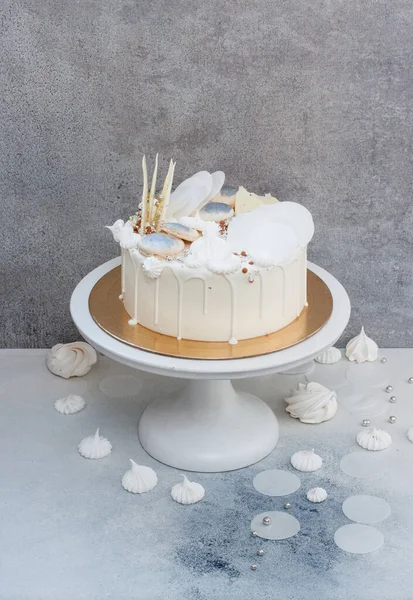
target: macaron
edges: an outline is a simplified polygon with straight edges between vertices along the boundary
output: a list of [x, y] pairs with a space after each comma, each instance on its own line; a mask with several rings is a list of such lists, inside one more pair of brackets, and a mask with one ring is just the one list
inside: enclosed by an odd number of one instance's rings
[[225, 203], [221, 202], [209, 202], [203, 206], [198, 215], [205, 221], [212, 221], [219, 222], [230, 218], [233, 216], [234, 212], [231, 206]]
[[199, 238], [199, 234], [196, 230], [186, 226], [179, 223], [165, 223], [162, 227], [162, 231], [171, 236], [188, 242], [192, 242]]
[[164, 233], [153, 233], [141, 237], [138, 242], [138, 247], [142, 254], [149, 256], [158, 256], [162, 257], [179, 255], [184, 250], [185, 246], [184, 242], [180, 239], [171, 236]]

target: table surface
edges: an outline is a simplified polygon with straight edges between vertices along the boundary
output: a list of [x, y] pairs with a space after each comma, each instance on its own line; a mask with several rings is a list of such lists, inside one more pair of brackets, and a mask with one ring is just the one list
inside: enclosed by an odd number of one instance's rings
[[[0, 599], [5, 600], [93, 600], [111, 598], [118, 600], [219, 600], [227, 597], [233, 600], [316, 600], [412, 600], [413, 502], [413, 444], [406, 439], [406, 428], [413, 423], [413, 386], [406, 382], [413, 373], [413, 349], [380, 351], [388, 362], [357, 366], [344, 359], [336, 366], [317, 365], [306, 378], [338, 388], [340, 404], [336, 418], [320, 425], [305, 425], [287, 416], [283, 399], [298, 381], [305, 381], [305, 376], [275, 375], [236, 381], [235, 387], [249, 391], [268, 401], [280, 421], [280, 442], [272, 454], [258, 464], [236, 472], [188, 475], [206, 487], [205, 500], [193, 506], [178, 506], [170, 497], [170, 487], [180, 479], [178, 470], [157, 463], [142, 450], [137, 437], [137, 421], [149, 402], [181, 387], [184, 381], [136, 371], [100, 355], [98, 364], [83, 378], [64, 380], [49, 373], [45, 366], [45, 350], [0, 351], [0, 441], [1, 459], [0, 523]], [[288, 460], [294, 451], [315, 448], [325, 461], [318, 473], [300, 474], [302, 487], [287, 499], [292, 504], [291, 513], [301, 522], [301, 530], [296, 537], [279, 542], [260, 541], [250, 535], [250, 520], [258, 513], [282, 508], [286, 498], [267, 498], [253, 489], [252, 479], [261, 469], [273, 468], [292, 470]], [[350, 494], [369, 493], [385, 498], [392, 507], [391, 517], [375, 526], [384, 534], [385, 544], [379, 551], [363, 556], [347, 554], [334, 545], [334, 530], [350, 521], [342, 514], [341, 504]], [[338, 467], [342, 456], [357, 449], [355, 441], [362, 417], [368, 417], [392, 434], [393, 444], [386, 452], [388, 473], [374, 480], [358, 480], [345, 475]], [[139, 496], [126, 493], [119, 484], [130, 458], [156, 469], [160, 482], [152, 492]], [[97, 462], [80, 458], [76, 448], [81, 438], [94, 432], [98, 426], [113, 444], [113, 454]], [[88, 406], [76, 415], [64, 416], [54, 411], [53, 400], [69, 393], [83, 394]], [[305, 497], [307, 489], [319, 484], [329, 492], [329, 499], [321, 505], [310, 504]], [[398, 402], [392, 405], [383, 387], [392, 383]], [[362, 414], [358, 409], [363, 402], [372, 405], [371, 414]], [[388, 423], [390, 413], [398, 417], [395, 426]], [[264, 557], [255, 556], [259, 546], [265, 549]], [[249, 569], [252, 562], [259, 564], [255, 573]]]

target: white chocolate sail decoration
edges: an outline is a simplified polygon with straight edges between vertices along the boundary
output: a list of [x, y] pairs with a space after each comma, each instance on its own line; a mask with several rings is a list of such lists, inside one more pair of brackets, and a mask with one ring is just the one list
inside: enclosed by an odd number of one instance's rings
[[97, 361], [97, 354], [93, 347], [85, 342], [75, 342], [66, 344], [58, 344], [52, 347], [47, 356], [46, 363], [49, 370], [54, 374], [66, 379], [73, 377], [81, 377], [88, 373], [92, 367]]
[[160, 231], [161, 225], [165, 221], [167, 209], [169, 205], [170, 197], [174, 174], [175, 167], [176, 163], [171, 160], [169, 166], [168, 172], [166, 177], [164, 183], [159, 204], [157, 208], [157, 214], [155, 219], [156, 231]]
[[156, 207], [155, 202], [156, 184], [157, 180], [158, 164], [158, 154], [156, 154], [154, 171], [153, 173], [150, 191], [149, 190], [148, 206], [150, 211], [150, 215], [149, 220], [152, 224], [155, 218], [155, 213]]
[[341, 360], [341, 352], [338, 348], [334, 347], [330, 347], [319, 355], [313, 360], [321, 364], [334, 364]]
[[274, 204], [280, 202], [277, 199], [269, 194], [265, 194], [264, 196], [260, 196], [254, 193], [248, 192], [245, 188], [241, 186], [238, 190], [236, 194], [234, 203], [236, 215], [249, 212], [255, 209], [264, 204]]
[[377, 360], [379, 351], [378, 346], [374, 341], [365, 334], [364, 327], [362, 327], [360, 334], [351, 339], [346, 346], [346, 356], [350, 361], [354, 361], [358, 364], [368, 361], [369, 362], [373, 362]]
[[71, 415], [76, 413], [80, 411], [85, 407], [86, 403], [84, 399], [80, 395], [70, 394], [68, 396], [60, 398], [56, 400], [54, 405], [57, 412], [67, 415]]
[[146, 156], [144, 155], [142, 159], [143, 182], [142, 199], [141, 203], [142, 205], [141, 226], [140, 229], [141, 236], [145, 233], [145, 229], [151, 217], [149, 201], [148, 188], [148, 176], [147, 169]]
[[285, 399], [288, 405], [285, 410], [294, 418], [298, 418], [303, 423], [317, 424], [329, 420], [334, 417], [337, 411], [337, 394], [320, 384], [315, 382], [311, 382], [307, 384], [299, 383], [296, 390], [292, 392], [291, 396]]
[[380, 451], [386, 449], [391, 445], [392, 441], [391, 435], [383, 430], [377, 429], [373, 427], [373, 428], [367, 430], [365, 429], [359, 432], [356, 439], [358, 445], [367, 450], [372, 451]]
[[197, 207], [199, 212], [202, 206], [211, 201], [218, 195], [223, 187], [225, 180], [225, 173], [222, 171], [216, 171], [211, 174], [212, 180], [212, 185], [209, 193], [205, 200]]
[[178, 503], [186, 505], [193, 504], [198, 502], [204, 498], [205, 494], [205, 490], [202, 485], [194, 482], [189, 481], [185, 475], [182, 475], [183, 481], [173, 486], [171, 490], [171, 495], [174, 500]]
[[172, 217], [179, 219], [186, 216], [191, 216], [194, 212], [198, 211], [207, 203], [219, 193], [225, 179], [225, 174], [221, 171], [216, 172], [211, 174], [206, 171], [200, 171], [182, 182], [170, 196], [169, 206], [166, 215], [169, 219]]
[[84, 438], [80, 443], [78, 447], [79, 454], [85, 458], [95, 460], [103, 458], [110, 454], [112, 449], [112, 446], [109, 440], [100, 435], [98, 427], [95, 435]]
[[299, 451], [295, 453], [291, 456], [291, 465], [297, 470], [303, 472], [312, 472], [317, 470], [321, 468], [322, 464], [322, 458], [318, 455], [317, 455], [314, 450], [308, 451]]
[[152, 468], [138, 464], [130, 458], [131, 468], [125, 472], [121, 480], [122, 486], [125, 490], [131, 493], [138, 494], [146, 493], [154, 488], [158, 482], [158, 478], [156, 473]]
[[316, 488], [312, 488], [308, 491], [306, 496], [309, 501], [315, 503], [320, 503], [326, 500], [328, 496], [328, 495], [325, 489], [320, 487], [314, 487]]

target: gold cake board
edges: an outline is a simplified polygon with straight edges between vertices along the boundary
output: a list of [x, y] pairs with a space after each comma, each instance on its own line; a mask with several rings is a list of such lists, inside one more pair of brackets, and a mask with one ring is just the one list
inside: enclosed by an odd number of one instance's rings
[[132, 326], [128, 324], [130, 317], [124, 308], [123, 302], [119, 298], [121, 291], [121, 267], [119, 266], [104, 275], [94, 286], [89, 297], [89, 308], [91, 316], [101, 329], [113, 337], [129, 345], [146, 351], [174, 357], [207, 360], [219, 360], [259, 356], [288, 348], [305, 340], [319, 331], [329, 320], [333, 307], [333, 299], [327, 284], [312, 271], [307, 270], [307, 294], [308, 304], [297, 319], [282, 329], [271, 334], [240, 341], [235, 345], [231, 345], [227, 342], [211, 342], [187, 340], [181, 340], [152, 331], [140, 325]]

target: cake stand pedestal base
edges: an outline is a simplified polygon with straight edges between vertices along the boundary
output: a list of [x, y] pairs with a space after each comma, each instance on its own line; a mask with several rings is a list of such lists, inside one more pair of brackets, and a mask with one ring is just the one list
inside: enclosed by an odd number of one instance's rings
[[173, 397], [157, 401], [148, 406], [142, 415], [139, 425], [139, 439], [144, 449], [153, 457], [164, 464], [184, 470], [207, 472], [219, 472], [233, 470], [248, 466], [257, 462], [269, 454], [276, 446], [279, 435], [278, 422], [272, 410], [259, 398], [248, 393], [236, 391], [230, 380], [212, 380], [198, 379], [189, 381], [183, 391]]

